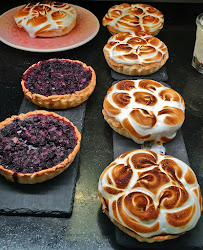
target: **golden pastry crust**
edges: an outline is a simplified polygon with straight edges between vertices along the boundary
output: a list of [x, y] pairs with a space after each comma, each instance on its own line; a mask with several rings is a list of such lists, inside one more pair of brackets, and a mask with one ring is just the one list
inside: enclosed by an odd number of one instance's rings
[[76, 11], [72, 6], [66, 3], [62, 3], [54, 1], [45, 0], [41, 2], [36, 3], [29, 3], [19, 10], [17, 12], [14, 17], [16, 23], [19, 28], [23, 28], [32, 38], [37, 37], [53, 37], [60, 36], [64, 35], [68, 33], [74, 28], [76, 24], [76, 20], [77, 16]]
[[117, 120], [113, 117], [108, 116], [106, 111], [105, 110], [104, 108], [102, 111], [102, 113], [104, 116], [105, 121], [106, 121], [113, 130], [121, 135], [130, 139], [131, 139], [130, 133], [126, 130], [123, 127], [120, 122], [116, 121]]
[[132, 76], [140, 76], [149, 75], [159, 70], [166, 62], [169, 57], [168, 49], [164, 43], [157, 38], [153, 36], [148, 33], [142, 32], [130, 33], [125, 32], [114, 35], [110, 38], [107, 43], [103, 48], [104, 56], [110, 68], [119, 73]]
[[98, 195], [100, 199], [102, 205], [102, 209], [106, 215], [110, 218], [111, 222], [116, 226], [122, 231], [132, 237], [137, 239], [140, 242], [154, 243], [155, 242], [162, 242], [162, 241], [174, 239], [184, 234], [186, 232], [174, 235], [160, 235], [154, 236], [147, 238], [145, 238], [141, 236], [129, 229], [125, 227], [119, 223], [115, 220], [110, 217], [109, 214], [108, 208], [104, 199], [99, 191], [98, 190]]
[[104, 54], [107, 64], [108, 62], [109, 67], [113, 69], [115, 71], [122, 74], [132, 76], [144, 76], [152, 74], [156, 72], [165, 64], [169, 57], [168, 51], [163, 57], [161, 61], [162, 62], [149, 63], [151, 64], [145, 65], [141, 65], [137, 64], [131, 65], [127, 65], [119, 63], [116, 63], [116, 62], [105, 55]]
[[164, 17], [162, 13], [158, 10], [150, 5], [146, 4], [140, 4], [142, 3], [135, 4], [121, 3], [123, 4], [113, 6], [109, 9], [107, 14], [104, 17], [102, 21], [103, 26], [107, 26], [107, 28], [112, 35], [117, 34], [121, 32], [134, 32], [143, 31], [148, 32], [154, 36], [158, 34], [163, 27], [164, 21]]
[[56, 118], [61, 119], [66, 122], [70, 123], [74, 128], [76, 139], [77, 137], [77, 142], [75, 147], [73, 151], [70, 153], [66, 159], [57, 165], [47, 169], [32, 173], [27, 173], [15, 172], [11, 170], [4, 168], [1, 164], [0, 167], [0, 174], [4, 176], [7, 180], [12, 182], [16, 182], [16, 181], [21, 184], [33, 184], [40, 183], [53, 178], [60, 174], [61, 173], [66, 170], [73, 161], [80, 147], [81, 135], [77, 128], [68, 119], [57, 114], [53, 112], [49, 112], [42, 110], [34, 110], [36, 111], [32, 111], [25, 114], [21, 113], [20, 115], [16, 116], [15, 115], [7, 119], [0, 123], [0, 129], [1, 129], [5, 126], [13, 122], [14, 119], [18, 118], [22, 120], [23, 120], [27, 117], [39, 114], [52, 116]]
[[[73, 94], [57, 95], [46, 96], [39, 94], [31, 93], [26, 87], [24, 79], [22, 79], [21, 84], [25, 97], [33, 103], [38, 106], [43, 107], [50, 109], [65, 109], [77, 106], [81, 104], [87, 100], [94, 90], [96, 83], [96, 76], [95, 72], [91, 66], [88, 66], [84, 63], [78, 60], [62, 59], [59, 60], [75, 63], [79, 63], [82, 64], [83, 68], [91, 71], [92, 75], [91, 79], [87, 87], [79, 91], [74, 92]], [[30, 69], [35, 67], [36, 65], [40, 63], [39, 61], [37, 64], [33, 64], [32, 66], [27, 69], [23, 75], [27, 75], [26, 74]], [[49, 61], [53, 60], [55, 59], [49, 59], [51, 60]]]

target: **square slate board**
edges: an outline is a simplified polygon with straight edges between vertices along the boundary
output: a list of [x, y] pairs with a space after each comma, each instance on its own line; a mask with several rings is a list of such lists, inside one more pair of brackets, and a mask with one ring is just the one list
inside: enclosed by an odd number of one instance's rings
[[[181, 236], [176, 239], [158, 243], [143, 243], [138, 241], [134, 238], [131, 237], [122, 231], [117, 227], [115, 227], [115, 231], [116, 241], [120, 246], [128, 248], [139, 249], [139, 250], [146, 249], [155, 249], [155, 250], [159, 249], [172, 250], [170, 249], [176, 250], [180, 250], [185, 249], [183, 250], [198, 249], [202, 249], [203, 245], [203, 239], [202, 235], [203, 229], [203, 217], [201, 217], [198, 223], [195, 228]], [[164, 144], [166, 152], [164, 153], [167, 155], [171, 155], [181, 160], [189, 165], [189, 161], [184, 141], [182, 134], [181, 129], [179, 129], [175, 138], [168, 143]], [[113, 145], [114, 159], [120, 155], [131, 150], [140, 149], [142, 146], [136, 143], [132, 140], [122, 136], [117, 133], [113, 131]], [[161, 81], [161, 83], [167, 87], [171, 87], [169, 85]]]
[[[77, 176], [79, 160], [79, 151], [74, 160], [67, 170], [66, 170], [58, 176], [54, 178], [43, 183], [36, 184], [32, 185], [26, 185], [15, 183], [11, 183], [7, 181], [4, 177], [0, 176], [0, 214], [14, 215], [20, 215], [18, 214], [27, 215], [44, 216], [67, 217], [71, 215], [74, 200], [75, 188]], [[66, 110], [46, 110], [48, 111], [52, 111], [58, 114], [67, 118], [77, 127], [81, 134], [82, 131], [84, 118], [85, 117], [86, 103], [83, 103], [82, 105]], [[25, 97], [20, 108], [19, 113], [25, 113], [39, 109], [44, 109], [35, 105], [29, 101]]]
[[116, 72], [115, 71], [111, 69], [111, 75], [113, 79], [118, 80], [128, 80], [132, 79], [130, 80], [143, 79], [150, 79], [158, 81], [166, 81], [168, 80], [168, 76], [166, 68], [166, 65], [165, 65], [156, 72], [152, 74], [144, 76], [130, 76], [126, 75]]

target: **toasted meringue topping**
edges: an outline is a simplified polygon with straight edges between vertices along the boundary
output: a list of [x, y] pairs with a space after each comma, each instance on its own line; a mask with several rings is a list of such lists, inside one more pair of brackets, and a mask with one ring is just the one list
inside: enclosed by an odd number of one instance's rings
[[141, 79], [137, 80], [123, 80], [114, 85], [109, 89], [104, 101], [104, 108], [108, 116], [113, 118], [118, 122], [129, 132], [132, 139], [137, 143], [142, 144], [146, 141], [154, 140], [158, 144], [169, 141], [175, 137], [177, 131], [181, 126], [184, 120], [184, 115], [185, 105], [182, 96], [174, 90], [166, 87], [157, 81], [146, 79]]
[[156, 236], [162, 234], [178, 234], [193, 229], [200, 218], [202, 207], [202, 198], [200, 189], [195, 175], [191, 168], [183, 162], [171, 156], [166, 156], [147, 150], [140, 149], [128, 152], [118, 157], [104, 170], [99, 179], [98, 190], [106, 202], [109, 216], [112, 219], [143, 237], [147, 237]]
[[35, 4], [30, 3], [23, 7], [22, 9], [17, 12], [14, 18], [16, 23], [18, 27], [23, 28], [28, 32], [29, 36], [33, 38], [37, 36], [42, 32], [45, 31], [49, 31], [53, 30], [62, 29], [71, 25], [73, 21], [76, 17], [76, 12], [74, 8], [69, 5], [65, 3], [61, 3], [53, 1], [45, 1], [43, 2], [39, 2]]
[[164, 55], [168, 52], [166, 45], [161, 41], [157, 38], [147, 33], [143, 32], [138, 32], [134, 33], [134, 32], [129, 33], [125, 32], [126, 33], [120, 33], [115, 35], [110, 38], [104, 48], [104, 54], [111, 59], [118, 63], [129, 65], [138, 64], [142, 65], [146, 65], [150, 63], [159, 62], [163, 59]]
[[149, 5], [145, 4], [134, 4], [130, 5], [130, 4], [125, 3], [120, 5], [116, 5], [110, 8], [108, 12], [104, 17], [102, 21], [102, 23], [104, 26], [108, 25], [113, 27], [120, 32], [127, 32], [136, 31], [134, 32], [141, 31], [145, 31], [150, 33], [154, 33], [162, 28], [164, 23], [164, 17], [162, 13], [160, 11], [153, 7]]

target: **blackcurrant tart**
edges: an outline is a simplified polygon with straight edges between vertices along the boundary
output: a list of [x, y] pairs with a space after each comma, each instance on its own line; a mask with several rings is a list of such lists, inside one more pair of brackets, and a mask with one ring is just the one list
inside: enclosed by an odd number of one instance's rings
[[64, 171], [73, 161], [79, 149], [80, 145], [81, 136], [77, 128], [67, 119], [53, 112], [49, 112], [41, 110], [37, 110], [26, 114], [21, 114], [18, 116], [13, 116], [0, 123], [0, 174], [10, 181], [25, 184], [32, 184], [45, 181], [51, 179]]

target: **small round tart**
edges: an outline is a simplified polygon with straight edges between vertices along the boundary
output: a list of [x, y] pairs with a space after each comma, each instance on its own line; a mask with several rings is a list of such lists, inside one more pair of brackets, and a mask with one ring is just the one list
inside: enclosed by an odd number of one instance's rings
[[96, 83], [96, 75], [92, 67], [88, 66], [82, 62], [77, 60], [61, 59], [48, 59], [50, 60], [41, 61], [33, 65], [26, 70], [22, 78], [21, 84], [23, 89], [24, 94], [30, 101], [39, 106], [44, 107], [50, 109], [65, 109], [77, 106], [87, 100], [92, 93], [95, 87]]
[[184, 101], [181, 95], [174, 90], [163, 85], [156, 81], [148, 79], [140, 79], [136, 80], [123, 80], [118, 82], [109, 89], [104, 99], [103, 108], [102, 112], [106, 121], [115, 131], [124, 136], [130, 138], [139, 144], [143, 144], [146, 141], [150, 141], [154, 140], [158, 145], [171, 140], [175, 137], [178, 129], [182, 126], [185, 117], [184, 113], [185, 107]]
[[18, 27], [22, 28], [28, 33], [31, 38], [40, 37], [53, 37], [60, 36], [64, 35], [68, 33], [75, 27], [76, 23], [76, 18], [77, 16], [76, 11], [73, 7], [66, 3], [61, 3], [59, 2], [46, 0], [41, 2], [35, 3], [29, 3], [17, 12], [14, 17], [16, 23]]
[[114, 35], [115, 34], [122, 32], [128, 32], [135, 31], [133, 32], [143, 31], [148, 32], [154, 36], [158, 34], [163, 27], [164, 21], [164, 17], [162, 13], [158, 10], [150, 5], [137, 3], [139, 4], [134, 4], [122, 3], [124, 4], [116, 5], [110, 8], [108, 12], [104, 17], [102, 21], [103, 26], [107, 26], [108, 29], [110, 33]]
[[124, 32], [113, 36], [109, 39], [103, 50], [105, 58], [109, 66], [115, 71], [122, 74], [134, 76], [135, 75], [148, 75], [153, 73], [159, 70], [166, 62], [169, 56], [167, 47], [164, 43], [157, 38], [153, 36], [148, 33], [142, 32], [130, 33]]
[[112, 162], [101, 174], [98, 185], [98, 191], [102, 206], [103, 211], [107, 214], [113, 223], [126, 233], [140, 241], [152, 243], [152, 242], [173, 239], [195, 227], [201, 215], [202, 207], [202, 198], [200, 188], [193, 170], [183, 162], [178, 159], [171, 156], [158, 154], [148, 150], [134, 150], [121, 155]]
[[80, 147], [81, 135], [75, 126], [67, 119], [55, 113], [41, 110], [41, 111], [35, 110], [37, 111], [30, 112], [26, 114], [21, 114], [18, 116], [13, 116], [0, 123], [0, 173], [8, 180], [12, 182], [17, 182], [23, 184], [33, 184], [46, 181], [53, 178], [63, 172], [73, 161]]

